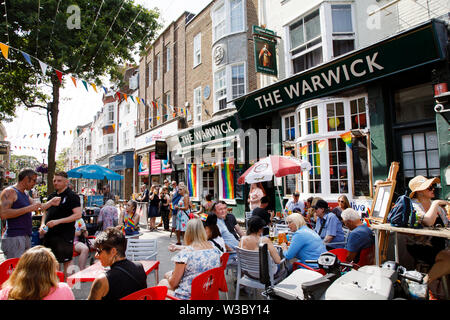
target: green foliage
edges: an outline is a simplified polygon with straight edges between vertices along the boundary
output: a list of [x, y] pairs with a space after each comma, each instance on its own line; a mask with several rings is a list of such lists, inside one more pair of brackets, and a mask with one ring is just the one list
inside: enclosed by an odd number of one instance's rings
[[16, 177], [21, 170], [26, 168], [30, 168], [34, 170], [36, 169], [36, 167], [40, 165], [40, 162], [33, 156], [29, 156], [23, 155], [19, 156], [15, 155], [11, 155], [10, 167], [10, 171], [16, 172]]
[[68, 160], [67, 158], [68, 150], [70, 149], [66, 148], [65, 148], [58, 154], [56, 162], [56, 168], [55, 170], [56, 172], [61, 171], [66, 171], [66, 165]]
[[45, 198], [47, 197], [47, 185], [45, 184], [41, 184], [43, 185], [36, 185], [35, 188], [38, 193], [40, 197]]

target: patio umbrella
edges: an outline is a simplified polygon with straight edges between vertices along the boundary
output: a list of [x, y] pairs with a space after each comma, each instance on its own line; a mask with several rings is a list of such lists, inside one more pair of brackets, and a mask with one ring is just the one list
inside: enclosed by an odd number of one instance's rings
[[105, 167], [97, 165], [84, 165], [86, 166], [81, 166], [71, 170], [67, 172], [69, 178], [75, 178], [94, 179], [101, 180], [105, 179], [112, 180], [122, 180], [124, 177], [111, 170]]
[[[238, 179], [238, 184], [253, 183], [268, 181], [272, 180], [274, 176], [277, 177], [282, 177], [293, 174], [297, 174], [303, 171], [308, 171], [312, 168], [309, 162], [297, 159], [298, 158], [275, 155], [271, 155], [260, 160], [244, 172]], [[281, 197], [278, 185], [276, 185], [280, 201], [281, 208], [283, 208]]]

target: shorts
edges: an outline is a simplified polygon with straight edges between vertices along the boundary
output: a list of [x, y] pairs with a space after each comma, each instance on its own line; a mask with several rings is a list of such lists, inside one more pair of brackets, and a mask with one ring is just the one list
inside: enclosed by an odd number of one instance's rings
[[11, 237], [3, 236], [1, 243], [1, 248], [4, 254], [6, 259], [16, 258], [20, 258], [25, 251], [31, 248], [31, 236], [21, 236]]
[[73, 240], [69, 241], [60, 236], [56, 235], [53, 235], [44, 237], [43, 245], [51, 249], [59, 263], [63, 263], [71, 261], [73, 256]]

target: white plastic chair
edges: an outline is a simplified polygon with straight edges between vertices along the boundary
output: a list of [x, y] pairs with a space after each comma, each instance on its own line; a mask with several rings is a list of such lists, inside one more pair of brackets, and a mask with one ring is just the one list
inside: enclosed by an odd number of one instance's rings
[[126, 256], [128, 260], [134, 261], [145, 260], [157, 260], [157, 239], [133, 239], [129, 238], [127, 242]]
[[[264, 289], [267, 287], [262, 283], [260, 281], [260, 272], [259, 251], [253, 251], [240, 248], [236, 246], [237, 260], [237, 272], [236, 295], [236, 300], [239, 300], [239, 296], [240, 286], [250, 287], [255, 289], [255, 299], [256, 297], [256, 289]], [[281, 281], [285, 275], [283, 272], [278, 278], [274, 279], [274, 270], [271, 268], [277, 268], [276, 264], [269, 261], [269, 266], [270, 270], [269, 273], [271, 286]], [[283, 264], [284, 257], [281, 262]]]

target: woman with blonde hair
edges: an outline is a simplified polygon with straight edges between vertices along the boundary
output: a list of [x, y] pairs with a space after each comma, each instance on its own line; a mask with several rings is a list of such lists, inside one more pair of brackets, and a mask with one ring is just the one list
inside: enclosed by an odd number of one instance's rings
[[60, 283], [57, 275], [58, 267], [58, 263], [54, 255], [50, 249], [43, 246], [35, 246], [26, 251], [21, 257], [16, 267], [8, 280], [2, 286], [0, 293], [0, 300], [74, 300], [74, 296], [67, 283]]
[[191, 293], [191, 288], [192, 280], [201, 273], [220, 266], [220, 260], [221, 252], [212, 243], [208, 241], [206, 232], [201, 219], [191, 219], [187, 224], [184, 239], [186, 247], [171, 259], [175, 264], [174, 270], [165, 274], [164, 279], [157, 285], [163, 285], [169, 288], [169, 294], [181, 299], [190, 299]]
[[291, 231], [294, 233], [288, 250], [287, 246], [284, 242], [282, 245], [283, 252], [286, 259], [289, 260], [296, 258], [298, 262], [303, 263], [313, 268], [317, 268], [317, 265], [305, 263], [306, 260], [317, 260], [322, 253], [327, 251], [323, 242], [319, 235], [313, 230], [307, 227], [306, 222], [302, 215], [293, 212], [291, 215], [287, 216], [286, 221]]
[[185, 185], [180, 183], [178, 193], [182, 196], [178, 202], [174, 207], [175, 210], [177, 210], [176, 228], [177, 240], [177, 245], [181, 245], [181, 238], [186, 230], [187, 224], [190, 218], [190, 204], [189, 193]]

